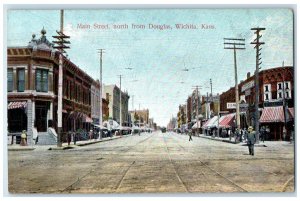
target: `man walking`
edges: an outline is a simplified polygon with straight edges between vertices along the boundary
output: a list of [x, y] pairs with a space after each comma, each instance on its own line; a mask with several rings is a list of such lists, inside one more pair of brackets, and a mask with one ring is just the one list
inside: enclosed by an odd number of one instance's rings
[[189, 137], [189, 141], [193, 140], [192, 139], [192, 132], [190, 130], [188, 133]]
[[249, 150], [249, 154], [253, 156], [254, 156], [254, 144], [256, 140], [256, 134], [254, 130], [253, 132], [253, 127], [251, 126], [248, 127], [247, 139], [247, 143]]

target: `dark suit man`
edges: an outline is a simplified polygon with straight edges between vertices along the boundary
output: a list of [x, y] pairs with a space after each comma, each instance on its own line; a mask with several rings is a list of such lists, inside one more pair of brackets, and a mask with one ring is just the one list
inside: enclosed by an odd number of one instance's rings
[[254, 146], [256, 139], [256, 133], [257, 132], [253, 131], [253, 127], [251, 126], [249, 126], [247, 136], [247, 143], [249, 150], [249, 154], [253, 156], [254, 156]]

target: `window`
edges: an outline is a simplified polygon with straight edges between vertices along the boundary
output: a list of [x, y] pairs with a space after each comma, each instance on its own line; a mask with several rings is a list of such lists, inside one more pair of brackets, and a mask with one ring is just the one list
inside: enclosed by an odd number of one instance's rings
[[282, 83], [278, 83], [278, 88], [276, 89], [281, 90], [282, 88]]
[[289, 92], [286, 92], [286, 94], [285, 98], [290, 98]]
[[278, 99], [282, 99], [282, 92], [278, 92]]
[[288, 81], [286, 82], [285, 83], [285, 89], [290, 89], [290, 82]]
[[48, 70], [42, 69], [37, 69], [36, 72], [36, 91], [41, 92], [48, 92]]
[[268, 92], [269, 90], [269, 86], [267, 85], [265, 85], [265, 92]]
[[17, 78], [18, 76], [17, 81], [17, 91], [20, 92], [24, 92], [25, 88], [25, 69], [18, 69], [17, 73], [18, 71]]
[[269, 100], [269, 94], [265, 94], [265, 100]]
[[7, 90], [8, 92], [12, 92], [13, 90], [13, 69], [7, 69]]

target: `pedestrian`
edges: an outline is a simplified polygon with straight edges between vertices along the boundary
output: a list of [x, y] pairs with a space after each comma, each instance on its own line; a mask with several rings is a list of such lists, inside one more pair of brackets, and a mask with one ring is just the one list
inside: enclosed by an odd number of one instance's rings
[[247, 139], [247, 143], [249, 150], [249, 155], [255, 156], [254, 155], [254, 144], [256, 140], [256, 134], [254, 130], [253, 132], [253, 127], [251, 126], [248, 127]]
[[93, 131], [92, 128], [89, 132], [89, 140], [92, 140], [93, 135]]
[[264, 144], [266, 134], [266, 130], [265, 127], [262, 127], [261, 132], [261, 140]]
[[235, 131], [235, 143], [239, 141], [240, 141], [240, 130], [237, 128]]
[[188, 133], [189, 137], [189, 141], [192, 141], [192, 132], [189, 131]]
[[21, 141], [20, 145], [22, 146], [26, 146], [27, 145], [26, 138], [27, 140], [26, 130], [23, 130], [21, 136]]

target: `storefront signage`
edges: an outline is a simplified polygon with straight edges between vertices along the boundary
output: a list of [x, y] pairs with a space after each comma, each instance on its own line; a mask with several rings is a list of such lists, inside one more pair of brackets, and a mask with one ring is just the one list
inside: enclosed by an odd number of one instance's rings
[[[227, 103], [227, 109], [236, 109], [236, 103]], [[249, 105], [246, 103], [241, 103], [243, 104], [239, 104], [240, 108], [247, 108]]]
[[245, 96], [249, 96], [251, 94], [251, 90], [249, 89], [248, 88], [245, 92]]
[[250, 88], [254, 87], [254, 80], [251, 80], [251, 81], [244, 84], [241, 88], [241, 92], [243, 92], [247, 90], [248, 89], [252, 89]]

